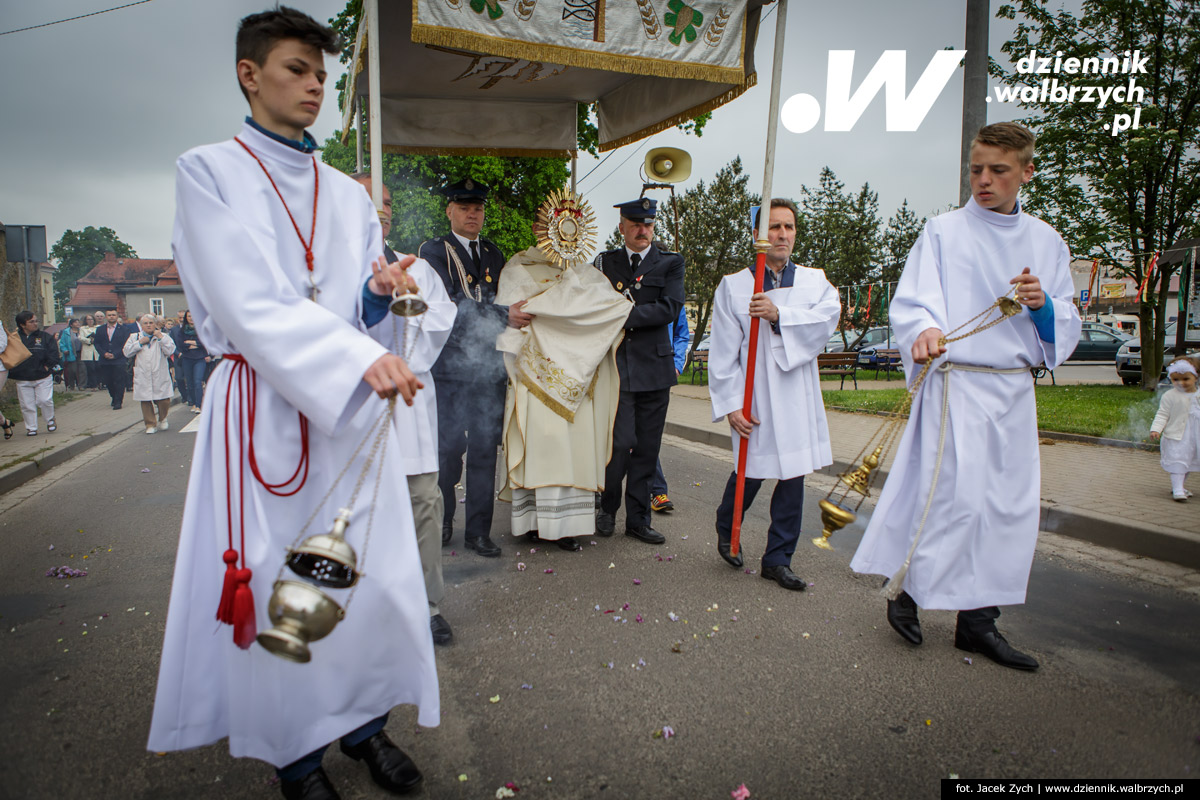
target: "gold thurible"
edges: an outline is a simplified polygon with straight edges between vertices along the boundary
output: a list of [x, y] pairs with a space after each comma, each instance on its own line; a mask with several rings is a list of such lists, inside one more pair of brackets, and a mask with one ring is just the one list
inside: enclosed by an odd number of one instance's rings
[[[879, 467], [883, 454], [884, 448], [881, 443], [867, 456], [857, 468], [838, 475], [839, 483], [819, 504], [823, 527], [821, 536], [813, 539], [813, 544], [823, 549], [833, 549], [827, 540], [835, 532], [855, 521], [857, 509], [868, 494], [874, 471]], [[848, 507], [847, 498], [852, 491], [861, 496], [852, 509]], [[838, 488], [842, 488], [841, 497], [835, 500], [831, 499]]]

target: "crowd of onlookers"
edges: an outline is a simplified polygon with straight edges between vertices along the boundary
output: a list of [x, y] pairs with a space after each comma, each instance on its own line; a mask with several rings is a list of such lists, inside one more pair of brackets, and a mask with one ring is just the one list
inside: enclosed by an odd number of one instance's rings
[[[53, 384], [61, 382], [65, 390], [91, 392], [108, 390], [113, 410], [122, 408], [125, 391], [133, 391], [133, 399], [141, 403], [147, 434], [168, 428], [167, 413], [176, 390], [193, 413], [200, 413], [205, 383], [215, 364], [200, 339], [190, 312], [180, 311], [174, 319], [148, 314], [122, 321], [117, 310], [71, 318], [55, 336], [40, 327], [38, 316], [27, 310], [16, 315], [16, 330], [8, 332], [0, 325], [0, 353], [8, 348], [10, 339], [16, 339], [24, 349], [18, 354], [23, 360], [7, 369], [0, 363], [0, 389], [9, 378], [15, 382], [27, 436], [38, 436], [40, 412], [48, 432], [56, 431], [53, 397]], [[6, 440], [12, 437], [16, 426], [0, 412], [0, 423]]]

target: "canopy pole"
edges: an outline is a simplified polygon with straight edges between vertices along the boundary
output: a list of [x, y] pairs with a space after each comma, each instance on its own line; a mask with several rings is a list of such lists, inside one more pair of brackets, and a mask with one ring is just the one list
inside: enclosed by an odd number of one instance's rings
[[571, 181], [570, 186], [572, 195], [576, 193], [577, 171], [577, 151], [572, 150], [571, 159]]
[[383, 182], [380, 83], [380, 35], [378, 5], [378, 0], [364, 0], [367, 23], [367, 47], [369, 144], [370, 152], [371, 194], [377, 210], [382, 210]]
[[356, 150], [356, 172], [361, 173], [364, 171], [364, 141], [365, 139], [363, 129], [364, 115], [361, 95], [356, 95], [354, 99], [355, 136]]
[[[786, 25], [787, 0], [776, 0], [778, 7], [773, 58], [762, 194], [755, 246], [756, 254], [754, 293], [761, 293], [764, 283], [766, 251], [769, 247], [768, 236], [774, 157], [779, 114], [779, 101], [782, 64]], [[748, 456], [748, 438], [740, 438], [731, 537], [730, 554], [736, 557], [740, 551], [740, 531], [743, 512], [746, 465]], [[742, 413], [748, 422], [751, 415], [760, 318], [755, 317], [751, 319], [746, 369], [746, 379]]]

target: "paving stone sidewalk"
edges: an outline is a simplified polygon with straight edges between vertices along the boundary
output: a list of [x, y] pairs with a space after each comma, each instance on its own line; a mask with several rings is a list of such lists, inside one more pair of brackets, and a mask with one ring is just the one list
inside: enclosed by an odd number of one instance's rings
[[[1132, 553], [1200, 569], [1200, 477], [1189, 478], [1189, 487], [1198, 497], [1184, 503], [1172, 501], [1168, 476], [1160, 467], [1158, 453], [1125, 448], [1042, 439], [1040, 450], [1042, 477], [1042, 529]], [[666, 433], [728, 449], [732, 446], [726, 422], [712, 423], [707, 387], [682, 384], [673, 388]], [[877, 416], [827, 412], [835, 464], [827, 472], [835, 473], [846, 469], [883, 420]], [[889, 458], [883, 469], [891, 467]]]

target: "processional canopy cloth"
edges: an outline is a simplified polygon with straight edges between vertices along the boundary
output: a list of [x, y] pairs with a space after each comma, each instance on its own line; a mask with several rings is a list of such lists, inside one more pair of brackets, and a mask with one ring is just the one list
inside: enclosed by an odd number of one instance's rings
[[[379, 0], [380, 96], [384, 152], [568, 157], [576, 148], [577, 103], [597, 103], [600, 150], [609, 150], [652, 135], [733, 100], [755, 84], [753, 55], [763, 0]], [[364, 17], [359, 29], [354, 69], [356, 93], [367, 95], [366, 45], [371, 36]], [[343, 142], [348, 138], [352, 115], [349, 107], [344, 113]]]

